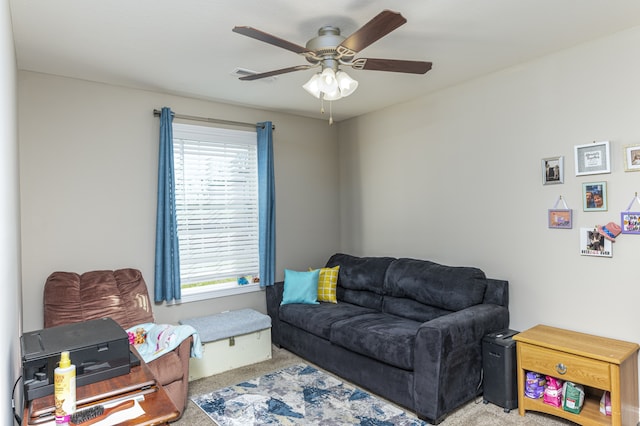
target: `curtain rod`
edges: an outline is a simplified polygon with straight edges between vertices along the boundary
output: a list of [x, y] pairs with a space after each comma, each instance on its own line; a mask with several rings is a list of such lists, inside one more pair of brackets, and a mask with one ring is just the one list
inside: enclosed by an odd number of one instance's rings
[[[246, 127], [250, 127], [255, 129], [258, 125], [254, 123], [250, 123], [233, 121], [218, 119], [203, 117], [192, 116], [188, 115], [184, 115], [173, 113], [174, 118], [195, 121], [199, 121], [220, 124], [237, 126]], [[156, 117], [158, 117], [162, 114], [160, 110], [154, 109], [152, 114]], [[275, 125], [272, 125], [272, 129], [275, 130]]]

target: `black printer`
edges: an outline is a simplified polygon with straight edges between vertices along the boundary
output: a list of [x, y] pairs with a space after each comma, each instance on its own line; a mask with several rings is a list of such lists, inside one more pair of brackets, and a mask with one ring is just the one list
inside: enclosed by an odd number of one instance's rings
[[125, 330], [111, 318], [105, 318], [77, 323], [53, 327], [25, 333], [21, 337], [21, 349], [25, 400], [29, 401], [54, 393], [54, 370], [59, 364], [61, 351], [69, 351], [71, 361], [76, 367], [76, 386], [82, 386], [129, 373], [131, 361], [128, 336]]

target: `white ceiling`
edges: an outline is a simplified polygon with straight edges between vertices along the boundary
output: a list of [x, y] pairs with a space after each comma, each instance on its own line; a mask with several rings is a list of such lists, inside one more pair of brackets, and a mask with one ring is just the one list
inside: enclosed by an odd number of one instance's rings
[[640, 25], [640, 1], [636, 0], [321, 0], [313, 1], [283, 0], [10, 0], [18, 68], [33, 71], [291, 113], [320, 118], [320, 102], [300, 88], [316, 70], [301, 71], [280, 75], [270, 81], [239, 81], [232, 73], [237, 67], [263, 72], [307, 63], [305, 59], [289, 51], [231, 32], [234, 26], [250, 26], [302, 46], [324, 25], [339, 26], [346, 37], [385, 9], [401, 12], [408, 22], [362, 51], [357, 57], [420, 60], [433, 62], [433, 69], [424, 75], [402, 74], [390, 72], [347, 70], [360, 84], [354, 94], [333, 104], [334, 119], [338, 121], [379, 109], [600, 37]]

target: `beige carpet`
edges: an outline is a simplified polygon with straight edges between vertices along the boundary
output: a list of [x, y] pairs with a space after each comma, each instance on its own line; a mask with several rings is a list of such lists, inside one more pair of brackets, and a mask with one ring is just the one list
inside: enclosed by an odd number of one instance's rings
[[[574, 423], [542, 414], [527, 412], [524, 417], [519, 416], [517, 409], [505, 414], [502, 408], [494, 405], [482, 403], [482, 397], [477, 400], [469, 403], [445, 418], [441, 425], [446, 426], [505, 426], [509, 425], [530, 426], [560, 426], [573, 425]], [[285, 350], [272, 347], [272, 360], [240, 368], [227, 372], [190, 382], [189, 387], [189, 396], [203, 394], [253, 378], [302, 362], [309, 362]], [[181, 419], [172, 424], [189, 426], [200, 425], [214, 425], [213, 421], [193, 403], [189, 400], [187, 407]]]

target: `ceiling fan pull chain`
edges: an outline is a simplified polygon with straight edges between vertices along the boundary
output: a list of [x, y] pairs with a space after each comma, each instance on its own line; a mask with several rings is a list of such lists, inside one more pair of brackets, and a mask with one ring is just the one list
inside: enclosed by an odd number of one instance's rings
[[330, 110], [329, 125], [331, 126], [333, 124], [332, 111], [332, 101], [329, 101], [329, 112]]

